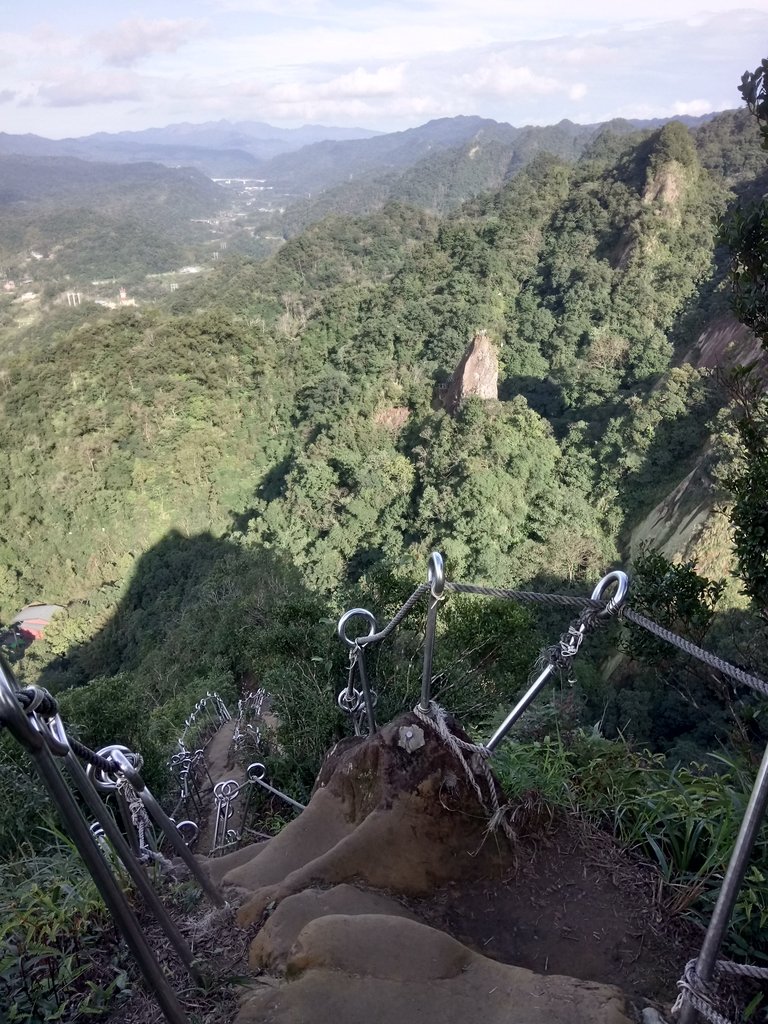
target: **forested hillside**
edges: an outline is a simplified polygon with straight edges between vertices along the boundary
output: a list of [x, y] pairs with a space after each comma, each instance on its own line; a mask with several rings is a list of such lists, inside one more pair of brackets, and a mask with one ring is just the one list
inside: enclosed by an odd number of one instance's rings
[[[629, 529], [683, 476], [706, 442], [720, 398], [706, 372], [676, 361], [717, 305], [716, 221], [728, 201], [728, 180], [745, 180], [760, 157], [754, 134], [743, 132], [741, 150], [734, 152], [733, 115], [722, 115], [696, 137], [678, 123], [637, 135], [601, 132], [574, 166], [543, 154], [500, 190], [439, 221], [396, 204], [367, 220], [330, 219], [291, 242], [267, 265], [232, 259], [211, 277], [175, 292], [166, 308], [104, 315], [52, 340], [43, 353], [18, 354], [4, 368], [4, 614], [31, 599], [73, 603], [84, 633], [118, 601], [137, 557], [168, 530], [239, 530], [243, 539], [286, 555], [313, 591], [331, 595], [376, 563], [417, 564], [433, 546], [445, 550], [452, 572], [518, 585], [545, 572], [555, 578], [587, 579], [622, 553]], [[476, 330], [486, 330], [499, 348], [499, 401], [471, 401], [454, 417], [440, 408], [439, 392]], [[385, 426], [387, 408], [405, 409], [400, 429]]]
[[[90, 741], [141, 744], [150, 778], [162, 786], [162, 760], [188, 707], [209, 687], [233, 699], [244, 679], [256, 679], [273, 694], [287, 737], [275, 777], [306, 793], [324, 749], [343, 729], [333, 700], [344, 666], [332, 623], [348, 601], [390, 611], [423, 573], [429, 551], [444, 552], [451, 577], [511, 586], [587, 591], [610, 565], [628, 563], [632, 533], [694, 468], [725, 481], [738, 456], [721, 377], [686, 360], [706, 327], [729, 316], [723, 284], [728, 256], [717, 242], [719, 220], [735, 197], [764, 190], [765, 159], [747, 116], [727, 113], [692, 131], [675, 121], [655, 130], [596, 132], [575, 161], [540, 151], [521, 167], [486, 161], [496, 188], [441, 216], [398, 200], [362, 217], [330, 216], [292, 239], [267, 263], [232, 256], [150, 308], [52, 315], [4, 360], [0, 398], [0, 619], [31, 601], [55, 602], [66, 609], [20, 664], [21, 672], [61, 692], [66, 714]], [[752, 704], [680, 659], [625, 637], [619, 666], [614, 635], [580, 661], [563, 726], [593, 725], [676, 759], [706, 758], [722, 742], [746, 756], [764, 728]], [[537, 649], [554, 638], [555, 618], [456, 600], [441, 619], [438, 693], [470, 726], [487, 723], [524, 683]], [[636, 603], [699, 641], [715, 636], [722, 652], [760, 670], [762, 625], [732, 584], [725, 603], [720, 582], [647, 551], [636, 558]], [[482, 331], [499, 357], [498, 395], [445, 408], [446, 388], [470, 340]], [[378, 663], [384, 715], [405, 705], [413, 682], [408, 654], [397, 648]], [[418, 202], [439, 211], [452, 204], [422, 199], [443, 171], [433, 154], [411, 181]], [[726, 572], [733, 565], [726, 528], [715, 540]], [[704, 495], [705, 515], [728, 490]], [[0, 848], [11, 849], [14, 837], [0, 823]]]
[[35, 271], [38, 279], [57, 281], [62, 289], [69, 279], [140, 275], [168, 270], [184, 262], [189, 244], [200, 240], [201, 233], [192, 220], [211, 217], [230, 202], [226, 194], [204, 175], [189, 168], [168, 169], [151, 163], [128, 165], [89, 162], [67, 157], [0, 155], [0, 271], [6, 278], [25, 278], [31, 252], [37, 252]]

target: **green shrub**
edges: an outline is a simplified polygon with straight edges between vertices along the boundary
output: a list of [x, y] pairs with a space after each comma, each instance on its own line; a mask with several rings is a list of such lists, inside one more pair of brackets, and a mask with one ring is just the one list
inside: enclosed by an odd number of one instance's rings
[[[663, 756], [635, 751], [623, 741], [610, 741], [582, 731], [568, 736], [554, 735], [533, 743], [506, 743], [494, 757], [494, 766], [510, 794], [535, 789], [554, 805], [574, 811], [600, 827], [610, 829], [621, 844], [654, 862], [666, 882], [688, 888], [691, 900], [691, 913], [704, 920], [708, 917], [722, 882], [754, 781], [754, 771], [744, 763], [720, 757], [723, 772], [715, 774], [709, 766], [695, 765], [668, 769]], [[728, 943], [733, 952], [768, 959], [765, 925], [768, 920], [768, 881], [762, 868], [768, 857], [768, 826], [764, 826], [755, 845], [753, 864], [734, 911]]]
[[73, 1023], [114, 1011], [122, 996], [128, 995], [129, 983], [123, 960], [128, 957], [118, 944], [113, 923], [91, 878], [76, 853], [60, 835], [56, 835], [46, 854], [39, 857], [29, 848], [21, 850], [19, 860], [3, 863], [3, 885], [0, 889], [0, 1004], [6, 1008], [8, 1024], [44, 1024], [55, 1021]]

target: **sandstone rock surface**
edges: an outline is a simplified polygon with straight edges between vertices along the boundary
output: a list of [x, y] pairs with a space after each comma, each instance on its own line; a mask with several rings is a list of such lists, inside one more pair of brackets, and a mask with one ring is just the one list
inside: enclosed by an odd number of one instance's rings
[[541, 976], [524, 969], [495, 962], [472, 951], [441, 932], [412, 920], [375, 915], [350, 916], [328, 915], [310, 922], [301, 930], [288, 964], [284, 983], [253, 987], [243, 1001], [236, 1024], [401, 1024], [454, 1024], [481, 1021], [485, 1024], [629, 1024], [621, 992], [614, 987], [558, 976]]
[[471, 397], [476, 397], [486, 400], [496, 400], [498, 396], [498, 376], [499, 366], [496, 348], [484, 331], [475, 336], [465, 352], [446, 390], [444, 401], [444, 406], [448, 412], [454, 413], [464, 400]]
[[450, 879], [499, 872], [514, 861], [514, 851], [501, 833], [487, 834], [488, 816], [450, 751], [432, 731], [426, 732], [424, 745], [411, 752], [399, 746], [400, 727], [419, 725], [414, 716], [405, 714], [369, 738], [340, 741], [326, 760], [307, 809], [268, 843], [255, 849], [253, 859], [240, 861], [223, 875], [223, 883], [255, 893], [239, 911], [238, 922], [246, 928], [259, 920], [267, 907], [307, 888], [359, 881], [367, 886], [407, 894], [423, 893]]
[[272, 971], [285, 970], [291, 950], [305, 926], [316, 919], [330, 915], [388, 915], [389, 919], [404, 918], [415, 920], [414, 916], [394, 899], [381, 894], [363, 890], [348, 884], [342, 884], [327, 890], [307, 889], [284, 900], [267, 920], [251, 945], [250, 962], [252, 967]]
[[[211, 871], [225, 885], [245, 892], [237, 918], [239, 926], [251, 929], [250, 964], [257, 977], [244, 992], [236, 1024], [574, 1024], [629, 1024], [621, 991], [611, 985], [546, 974], [492, 960], [416, 917], [399, 899], [433, 893], [441, 886], [487, 885], [508, 877], [525, 847], [488, 828], [490, 795], [507, 802], [496, 782], [479, 771], [471, 782], [445, 739], [411, 714], [402, 716], [370, 737], [341, 740], [326, 758], [307, 808], [275, 838], [212, 861]], [[507, 803], [515, 834], [537, 830], [529, 802]], [[423, 745], [402, 744], [403, 729], [423, 729]], [[458, 737], [467, 738], [453, 721], [448, 723]]]

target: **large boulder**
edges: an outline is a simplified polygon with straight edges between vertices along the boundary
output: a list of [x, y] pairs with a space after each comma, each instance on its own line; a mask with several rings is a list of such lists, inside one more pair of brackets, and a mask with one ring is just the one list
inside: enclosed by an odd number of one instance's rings
[[539, 976], [528, 970], [495, 962], [474, 952], [448, 936], [421, 923], [397, 917], [373, 915], [352, 916], [333, 915], [316, 918], [302, 929], [287, 964], [286, 981], [253, 986], [244, 998], [235, 1024], [442, 1024], [454, 1024], [481, 1021], [485, 1024], [630, 1024], [621, 992], [615, 987], [553, 975]]
[[[348, 882], [361, 882], [366, 886], [411, 895], [428, 892], [447, 881], [499, 874], [515, 863], [515, 848], [501, 830], [489, 832], [489, 810], [492, 800], [488, 782], [476, 760], [478, 779], [470, 780], [460, 761], [444, 740], [412, 715], [404, 715], [371, 737], [343, 740], [328, 755], [307, 808], [274, 839], [253, 849], [251, 858], [239, 851], [237, 863], [223, 875], [223, 883], [253, 892], [239, 911], [239, 924], [247, 927], [258, 921], [267, 909], [289, 896], [312, 887], [329, 887]], [[419, 746], [403, 739], [408, 732], [419, 737]], [[504, 798], [492, 781], [497, 801]], [[487, 807], [478, 798], [478, 788], [486, 799]], [[518, 820], [524, 815], [522, 804], [518, 810]], [[458, 736], [468, 738], [453, 724]]]
[[454, 413], [467, 398], [475, 397], [485, 400], [496, 400], [498, 396], [498, 379], [499, 365], [496, 347], [485, 332], [482, 331], [475, 335], [465, 352], [446, 389], [443, 403], [447, 412]]

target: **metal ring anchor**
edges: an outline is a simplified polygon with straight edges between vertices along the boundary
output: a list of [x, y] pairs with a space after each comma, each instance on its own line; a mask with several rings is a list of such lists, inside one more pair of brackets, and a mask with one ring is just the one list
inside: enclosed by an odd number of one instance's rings
[[[341, 640], [349, 647], [351, 652], [350, 656], [356, 659], [351, 665], [350, 676], [350, 687], [352, 678], [352, 671], [356, 663], [366, 710], [370, 735], [377, 731], [374, 710], [374, 703], [365, 667], [363, 654], [365, 642], [376, 634], [376, 620], [374, 615], [366, 609], [360, 608], [353, 608], [342, 615], [337, 626], [337, 633]], [[346, 628], [350, 620], [357, 617], [364, 618], [369, 624], [368, 636], [351, 639], [347, 634]], [[347, 702], [351, 702], [351, 695], [348, 688], [347, 693]]]
[[362, 690], [353, 689], [351, 698], [345, 687], [339, 694], [337, 698], [338, 707], [344, 712], [349, 714], [353, 714], [361, 709], [364, 703], [364, 696]]
[[126, 746], [119, 744], [111, 744], [98, 750], [97, 754], [115, 764], [114, 773], [109, 773], [90, 764], [86, 768], [86, 772], [96, 789], [104, 793], [115, 791], [118, 787], [118, 782], [116, 776], [119, 770], [134, 786], [134, 780], [128, 777], [128, 773], [122, 771], [122, 767], [118, 766], [114, 755], [118, 753], [127, 759], [133, 775], [136, 776], [141, 759], [139, 755], [133, 752]]
[[[555, 673], [555, 665], [551, 662], [540, 673], [487, 742], [485, 747], [492, 753], [542, 689], [546, 682]], [[629, 586], [629, 580], [626, 574], [617, 570], [607, 574], [596, 585], [591, 595], [591, 600], [602, 602], [606, 590], [615, 583], [616, 592], [596, 614], [597, 618], [603, 620], [611, 617], [625, 602]], [[561, 640], [561, 652], [570, 659], [577, 654], [586, 631], [587, 621], [583, 618], [578, 628], [571, 627]], [[563, 646], [566, 641], [571, 641], [571, 645], [563, 651]]]
[[[188, 846], [191, 846], [196, 840], [199, 834], [199, 826], [194, 821], [187, 819], [177, 822], [172, 818], [170, 819], [177, 829]], [[186, 837], [185, 833], [189, 833], [189, 838]]]
[[626, 600], [629, 588], [629, 579], [626, 573], [619, 570], [615, 570], [602, 577], [595, 587], [591, 595], [591, 600], [602, 602], [606, 591], [612, 584], [616, 584], [616, 591], [605, 604], [605, 608], [598, 612], [598, 618], [603, 619], [611, 617], [622, 607]]
[[305, 810], [305, 806], [266, 782], [266, 768], [264, 764], [260, 762], [254, 762], [247, 767], [247, 777], [249, 782], [256, 784], [285, 801], [299, 811]]
[[204, 872], [199, 864], [191, 854], [183, 837], [146, 785], [143, 779], [125, 753], [119, 749], [114, 749], [110, 759], [116, 764], [116, 771], [130, 783], [140, 797], [150, 818], [162, 832], [178, 856], [182, 859], [201, 888], [216, 906], [223, 907], [226, 903], [218, 889]]
[[428, 581], [433, 598], [438, 600], [443, 597], [445, 585], [445, 577], [444, 562], [442, 556], [439, 552], [432, 552], [429, 557], [428, 570]]
[[[354, 648], [376, 633], [376, 619], [372, 612], [366, 609], [360, 608], [353, 608], [343, 614], [339, 620], [337, 628], [337, 633], [340, 639], [350, 648]], [[354, 617], [360, 617], [366, 619], [370, 626], [367, 636], [351, 639], [347, 636], [346, 629], [348, 622]]]

